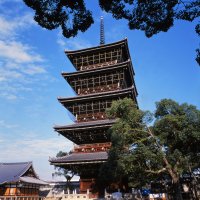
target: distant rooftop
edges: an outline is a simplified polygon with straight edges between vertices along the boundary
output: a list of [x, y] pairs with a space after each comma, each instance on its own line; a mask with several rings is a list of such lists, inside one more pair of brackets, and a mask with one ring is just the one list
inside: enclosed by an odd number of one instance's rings
[[[28, 183], [32, 183], [41, 185], [46, 184], [44, 181], [41, 181], [35, 172], [32, 165], [32, 162], [19, 162], [15, 163], [0, 163], [0, 184], [11, 183], [20, 181]], [[30, 173], [33, 175], [31, 177], [27, 174]]]

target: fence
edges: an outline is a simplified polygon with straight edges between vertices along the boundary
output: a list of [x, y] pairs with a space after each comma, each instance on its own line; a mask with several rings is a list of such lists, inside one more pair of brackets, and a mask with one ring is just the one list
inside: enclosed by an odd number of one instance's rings
[[0, 200], [44, 200], [44, 197], [36, 196], [0, 196]]

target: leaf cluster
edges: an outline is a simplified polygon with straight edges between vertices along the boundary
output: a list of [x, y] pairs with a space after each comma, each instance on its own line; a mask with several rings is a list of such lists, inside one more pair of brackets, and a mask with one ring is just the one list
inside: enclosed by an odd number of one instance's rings
[[[152, 181], [160, 179], [164, 177], [179, 179], [183, 173], [188, 173], [190, 169], [195, 170], [200, 167], [199, 157], [200, 155], [200, 111], [194, 106], [186, 104], [180, 104], [170, 99], [164, 99], [157, 103], [156, 104], [156, 110], [154, 114], [139, 110], [132, 100], [127, 98], [113, 103], [110, 109], [108, 109], [107, 114], [110, 118], [116, 118], [117, 120], [110, 130], [111, 132], [112, 147], [109, 153], [109, 157], [108, 162], [104, 165], [109, 169], [111, 169], [109, 173], [112, 176], [106, 176], [107, 179], [120, 181], [121, 177], [127, 177], [131, 187], [140, 187], [150, 183]], [[102, 172], [101, 176], [104, 176]]]
[[178, 103], [169, 99], [166, 99], [156, 104], [156, 110], [155, 114], [156, 120], [154, 126], [154, 134], [158, 137], [160, 142], [165, 148], [166, 155], [168, 156], [172, 165], [175, 166], [180, 167], [182, 171], [184, 170], [188, 170], [189, 165], [195, 167], [199, 166], [200, 163], [198, 162], [199, 158], [200, 146], [200, 112], [195, 106], [186, 104], [186, 103], [182, 104], [178, 104]]
[[[136, 29], [144, 31], [146, 36], [151, 37], [156, 34], [162, 31], [167, 32], [174, 24], [174, 20], [181, 20], [192, 21], [199, 18], [200, 14], [200, 1], [198, 0], [184, 1], [186, 0], [99, 0], [99, 5], [101, 9], [107, 12], [112, 14], [115, 19], [123, 19], [127, 20], [129, 28], [132, 30]], [[66, 0], [23, 0], [25, 4], [34, 10], [35, 14], [34, 18], [37, 23], [41, 26], [47, 29], [51, 30], [56, 28], [61, 27], [63, 34], [66, 38], [75, 37], [78, 33], [78, 31], [85, 32], [94, 22], [92, 12], [86, 8], [84, 0], [78, 0], [74, 1]], [[195, 29], [199, 36], [199, 28], [200, 24], [198, 22]], [[200, 65], [199, 58], [199, 49], [198, 47], [196, 60]]]
[[[67, 182], [69, 182], [75, 174], [73, 170], [60, 167], [55, 167], [55, 171], [56, 170], [53, 174], [53, 175], [58, 176], [64, 176], [66, 178]], [[56, 156], [57, 158], [62, 157], [69, 155], [69, 153], [61, 151], [59, 151]]]
[[71, 37], [75, 37], [78, 33], [78, 31], [85, 32], [91, 25], [91, 24], [95, 22], [93, 20], [91, 11], [87, 10], [85, 6], [85, 4], [83, 0], [70, 1], [71, 0], [24, 0], [27, 6], [28, 6], [34, 10], [35, 10], [35, 14], [34, 19], [39, 25], [47, 29], [51, 30], [56, 28], [61, 27], [63, 32], [63, 35], [68, 38]]

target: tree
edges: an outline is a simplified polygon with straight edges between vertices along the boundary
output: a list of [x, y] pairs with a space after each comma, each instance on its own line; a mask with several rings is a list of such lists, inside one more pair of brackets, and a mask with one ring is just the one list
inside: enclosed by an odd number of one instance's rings
[[[73, 171], [74, 170], [67, 169], [60, 167], [55, 167], [55, 169], [56, 171], [51, 175], [56, 176], [64, 176], [66, 178], [67, 182], [67, 185], [68, 187], [71, 180], [75, 174]], [[66, 156], [70, 153], [59, 151], [56, 156], [57, 158]]]
[[[99, 0], [99, 4], [100, 8], [106, 12], [111, 13], [115, 19], [123, 19], [127, 20], [129, 28], [133, 30], [136, 29], [144, 31], [147, 37], [150, 37], [162, 31], [167, 32], [174, 24], [174, 20], [185, 20], [191, 22], [199, 18], [200, 14], [200, 0], [192, 0], [188, 1], [184, 0], [137, 0]], [[66, 38], [75, 37], [78, 33], [78, 31], [85, 32], [94, 22], [91, 11], [86, 8], [84, 0], [78, 0], [74, 1], [66, 0], [24, 0], [25, 4], [34, 10], [35, 10], [35, 15], [34, 19], [39, 25], [47, 29], [51, 30], [60, 27], [62, 28], [63, 34]], [[199, 21], [195, 29], [198, 35], [200, 31], [200, 26]], [[199, 49], [198, 47], [196, 60], [200, 66], [199, 55]]]
[[75, 37], [79, 31], [85, 32], [91, 25], [94, 22], [90, 11], [86, 9], [85, 5], [83, 0], [69, 1], [71, 0], [24, 0], [25, 4], [34, 10], [35, 10], [35, 13], [34, 20], [42, 27], [50, 30], [55, 29], [61, 26], [63, 33], [64, 36], [68, 38], [71, 37]]
[[[186, 104], [179, 104], [173, 100], [167, 99], [162, 100], [156, 104], [156, 110], [154, 115], [147, 111], [145, 112], [138, 109], [131, 99], [125, 99], [114, 102], [108, 112], [108, 117], [118, 119], [111, 129], [112, 137], [112, 147], [109, 156], [107, 165], [111, 168], [117, 164], [117, 169], [121, 169], [119, 174], [113, 172], [111, 178], [124, 177], [128, 177], [129, 185], [132, 187], [140, 188], [145, 185], [158, 180], [171, 180], [174, 191], [174, 199], [181, 200], [182, 198], [180, 186], [180, 179], [183, 174], [193, 172], [200, 167], [199, 156], [200, 158], [200, 111], [194, 106]], [[116, 158], [112, 159], [113, 151], [117, 154]], [[151, 122], [151, 126], [147, 125]]]

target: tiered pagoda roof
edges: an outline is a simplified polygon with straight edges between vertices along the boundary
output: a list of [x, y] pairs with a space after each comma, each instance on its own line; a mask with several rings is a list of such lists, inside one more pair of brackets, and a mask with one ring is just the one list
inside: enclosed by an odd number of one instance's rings
[[[118, 81], [115, 76], [114, 78], [112, 73], [116, 71], [125, 72], [126, 79], [125, 80], [127, 84], [129, 87], [133, 86], [136, 94], [135, 94], [137, 97], [137, 90], [135, 85], [134, 76], [133, 78], [134, 73], [132, 65], [132, 62], [130, 60], [120, 63], [114, 63], [116, 64], [106, 66], [101, 68], [91, 69], [80, 71], [69, 73], [63, 72], [62, 75], [65, 79], [78, 94], [78, 88], [77, 83], [79, 83], [81, 79], [89, 82], [88, 85], [95, 84], [99, 81], [100, 81], [100, 75], [109, 76], [104, 78], [110, 79], [108, 78], [113, 79], [113, 80], [112, 85], [113, 83], [113, 82], [120, 81], [120, 78], [123, 78], [121, 77], [120, 76]], [[97, 93], [102, 90], [102, 86], [106, 83], [107, 87], [109, 83], [103, 82], [102, 82], [98, 85], [100, 85], [100, 89], [99, 91], [97, 86], [97, 88], [93, 88], [93, 91], [91, 92]], [[111, 79], [110, 82], [112, 81]]]
[[116, 100], [124, 97], [124, 96], [132, 98], [134, 98], [135, 93], [136, 94], [134, 89], [135, 88], [131, 87], [129, 88], [118, 90], [106, 92], [97, 93], [93, 94], [89, 94], [85, 95], [72, 97], [68, 98], [64, 98], [60, 97], [58, 99], [61, 104], [64, 104], [62, 105], [71, 111], [69, 112], [73, 112], [69, 106], [72, 105], [79, 103], [95, 100], [110, 99]]
[[[92, 181], [97, 178], [99, 166], [108, 159], [108, 152], [111, 146], [111, 136], [108, 130], [115, 123], [116, 119], [108, 119], [106, 113], [106, 109], [110, 108], [113, 101], [128, 97], [133, 99], [136, 105], [137, 103], [137, 91], [134, 79], [134, 72], [130, 56], [127, 39], [125, 39], [117, 42], [79, 50], [71, 51], [64, 51], [77, 71], [70, 73], [63, 72], [62, 75], [64, 78], [71, 86], [77, 94], [77, 96], [71, 97], [59, 97], [58, 100], [61, 104], [75, 116], [75, 123], [73, 124], [61, 126], [55, 126], [54, 130], [70, 140], [76, 145], [69, 155], [59, 158], [51, 158], [50, 160], [51, 164], [68, 169], [80, 175], [81, 178], [80, 191], [85, 191], [91, 187]], [[91, 178], [91, 182], [87, 181]]]
[[[110, 142], [110, 135], [107, 130], [111, 127], [115, 120], [108, 120], [104, 111], [111, 106], [113, 100], [121, 99], [127, 97], [132, 98], [137, 105], [136, 97], [138, 93], [135, 84], [134, 77], [134, 73], [130, 56], [127, 39], [125, 39], [117, 42], [79, 50], [71, 51], [64, 51], [74, 66], [78, 70], [77, 72], [67, 73], [63, 72], [62, 75], [65, 79], [72, 87], [78, 95], [74, 97], [58, 97], [58, 101], [76, 117], [76, 121], [74, 124], [62, 126], [55, 126], [54, 128], [57, 132], [78, 145], [96, 143], [101, 143]], [[54, 163], [55, 160], [50, 162]]]
[[55, 126], [54, 128], [57, 132], [70, 140], [76, 144], [78, 144], [78, 145], [87, 143], [88, 144], [96, 142], [96, 143], [100, 143], [109, 142], [110, 140], [110, 135], [107, 130], [112, 126], [115, 121], [116, 120], [112, 120], [106, 119], [108, 120], [89, 121], [90, 122], [75, 123], [70, 125], [60, 126]]
[[[65, 50], [65, 52], [69, 59], [77, 70], [81, 70], [81, 66], [91, 66], [88, 68], [93, 68], [107, 66], [109, 65], [109, 62], [116, 61], [118, 61], [120, 58], [120, 62], [126, 61], [130, 59], [130, 55], [128, 45], [127, 39], [123, 39], [123, 40], [113, 43], [101, 45], [99, 46], [89, 48], [78, 50], [69, 51], [71, 50]], [[105, 57], [105, 56], [101, 58], [101, 52], [102, 54], [102, 55], [107, 52], [112, 51], [114, 48], [116, 51], [112, 53], [109, 53], [112, 55]], [[86, 58], [84, 59], [83, 55], [84, 56], [85, 54]], [[110, 63], [111, 65], [114, 63]], [[99, 55], [99, 59], [98, 57]]]
[[83, 153], [73, 153], [69, 155], [59, 158], [55, 159], [55, 162], [53, 158], [52, 160], [56, 166], [56, 164], [60, 165], [77, 165], [82, 164], [97, 163], [101, 163], [106, 162], [106, 161], [108, 157], [108, 153], [104, 151], [101, 152]]

